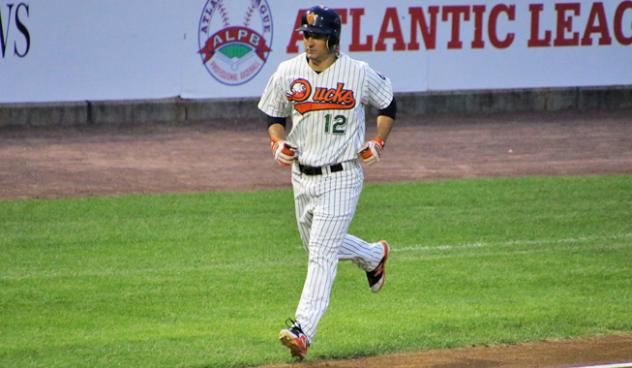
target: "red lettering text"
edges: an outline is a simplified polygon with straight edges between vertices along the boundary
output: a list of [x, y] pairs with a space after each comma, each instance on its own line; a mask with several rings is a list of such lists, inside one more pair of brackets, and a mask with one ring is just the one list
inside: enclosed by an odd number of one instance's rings
[[594, 3], [591, 9], [581, 43], [582, 45], [587, 46], [592, 45], [592, 34], [599, 34], [599, 45], [608, 45], [612, 43], [612, 39], [609, 33], [605, 12], [604, 8], [602, 3]]
[[551, 31], [547, 29], [544, 33], [544, 38], [540, 38], [540, 14], [543, 9], [543, 4], [531, 4], [529, 8], [531, 15], [531, 35], [527, 45], [530, 47], [546, 47], [550, 46], [551, 40]]
[[[511, 26], [518, 18], [526, 16], [522, 21], [530, 21], [527, 47], [569, 47], [619, 44], [632, 46], [632, 29], [629, 24], [632, 14], [632, 0], [617, 0], [616, 10], [609, 12], [604, 0], [597, 1], [561, 0], [554, 2], [536, 1], [542, 2], [528, 4], [528, 14], [519, 13], [519, 6], [514, 2], [497, 3], [492, 5], [482, 2], [472, 5], [417, 6], [407, 7], [409, 21], [402, 22], [405, 16], [400, 17], [401, 7], [386, 7], [380, 21], [371, 22], [366, 19], [374, 19], [375, 14], [367, 16], [366, 11], [376, 11], [376, 7], [341, 8], [336, 10], [341, 18], [342, 24], [351, 26], [341, 31], [349, 44], [340, 46], [344, 52], [346, 46], [350, 52], [433, 50], [437, 48], [437, 38], [447, 39], [445, 46], [448, 50], [465, 48], [484, 49], [490, 45], [497, 49], [506, 49], [512, 46], [518, 37]], [[286, 49], [288, 53], [299, 53], [299, 43], [303, 38], [302, 34], [292, 31]], [[299, 29], [305, 10], [299, 10], [296, 16], [293, 29]], [[243, 38], [241, 34], [217, 34], [218, 40], [230, 37]], [[463, 44], [466, 37], [471, 37], [468, 44]]]
[[436, 39], [437, 15], [439, 11], [439, 7], [435, 6], [428, 7], [428, 11], [430, 18], [429, 23], [423, 13], [423, 9], [420, 7], [409, 8], [409, 13], [411, 17], [411, 36], [408, 45], [408, 50], [420, 50], [420, 45], [417, 39], [417, 25], [421, 32], [424, 43], [426, 49], [430, 50], [436, 48]]
[[632, 1], [624, 1], [618, 6], [616, 11], [614, 21], [614, 31], [617, 41], [623, 45], [628, 45], [632, 44], [632, 35], [626, 36], [623, 32], [623, 16], [625, 11], [632, 9]]
[[352, 41], [349, 47], [349, 51], [372, 51], [373, 37], [372, 35], [367, 35], [364, 42], [360, 42], [361, 30], [361, 19], [365, 12], [365, 10], [361, 8], [355, 8], [350, 10], [352, 21]]
[[[393, 50], [398, 51], [405, 50], [406, 46], [404, 41], [398, 14], [397, 8], [386, 8], [385, 16], [383, 21], [375, 48], [376, 51], [382, 51], [386, 50], [385, 39], [390, 38], [394, 39]], [[388, 29], [392, 27], [392, 31]]]
[[469, 21], [470, 17], [469, 8], [468, 6], [444, 6], [442, 10], [443, 11], [442, 18], [443, 21], [447, 21], [451, 18], [452, 31], [451, 32], [451, 38], [447, 45], [449, 49], [462, 49], [462, 42], [460, 39], [460, 33], [461, 15], [465, 21]]
[[494, 47], [502, 49], [507, 48], [513, 43], [515, 37], [515, 33], [508, 33], [506, 37], [502, 40], [498, 37], [497, 28], [498, 18], [501, 13], [506, 13], [509, 21], [515, 21], [515, 5], [497, 4], [492, 10], [490, 14], [489, 21], [489, 37], [490, 41]]
[[[575, 46], [579, 45], [579, 32], [571, 32], [573, 29], [573, 16], [576, 16], [580, 14], [580, 3], [557, 3], [555, 7], [557, 14], [557, 30], [556, 37], [554, 41], [554, 46]], [[571, 38], [567, 37], [569, 31], [571, 34]], [[571, 15], [566, 15], [571, 12]]]
[[486, 9], [485, 5], [477, 5], [473, 6], [474, 18], [475, 22], [474, 31], [474, 38], [471, 44], [472, 49], [480, 48], [484, 48], [485, 44], [483, 38], [483, 30], [484, 26], [483, 23], [484, 18], [483, 16]]

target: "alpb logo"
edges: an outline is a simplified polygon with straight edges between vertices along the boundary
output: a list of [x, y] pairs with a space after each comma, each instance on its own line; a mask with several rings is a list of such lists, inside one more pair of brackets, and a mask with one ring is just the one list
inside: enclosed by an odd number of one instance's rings
[[208, 0], [205, 5], [200, 19], [198, 34], [199, 53], [206, 69], [215, 79], [224, 84], [234, 86], [246, 83], [256, 76], [265, 64], [271, 50], [273, 31], [273, 24], [270, 8], [266, 0]]

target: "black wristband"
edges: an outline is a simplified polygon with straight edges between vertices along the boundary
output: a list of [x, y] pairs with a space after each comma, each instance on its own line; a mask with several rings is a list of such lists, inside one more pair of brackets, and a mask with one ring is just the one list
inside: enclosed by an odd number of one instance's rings
[[286, 118], [284, 117], [275, 117], [264, 114], [264, 120], [266, 121], [267, 125], [267, 127], [270, 127], [271, 125], [278, 124], [283, 125], [281, 126], [286, 127]]

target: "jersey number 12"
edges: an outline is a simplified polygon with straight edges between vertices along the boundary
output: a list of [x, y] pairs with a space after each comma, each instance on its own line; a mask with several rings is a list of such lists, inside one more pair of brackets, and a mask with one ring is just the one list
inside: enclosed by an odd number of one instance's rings
[[336, 115], [333, 119], [333, 125], [332, 122], [332, 114], [325, 114], [325, 133], [338, 134], [344, 134], [347, 121], [347, 118], [343, 115]]

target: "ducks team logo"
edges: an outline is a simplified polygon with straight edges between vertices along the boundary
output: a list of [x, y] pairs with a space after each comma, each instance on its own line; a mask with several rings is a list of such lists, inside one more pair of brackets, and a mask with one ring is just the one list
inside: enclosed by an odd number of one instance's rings
[[271, 50], [273, 31], [272, 15], [267, 0], [207, 0], [202, 12], [198, 29], [198, 52], [207, 71], [218, 81], [226, 85], [235, 86], [246, 83], [256, 76], [265, 64]]
[[[302, 114], [312, 111], [331, 110], [346, 110], [353, 109], [356, 105], [356, 99], [353, 90], [345, 89], [345, 84], [340, 82], [337, 83], [335, 88], [317, 87], [313, 89], [309, 81], [300, 78], [290, 82], [289, 89], [286, 93], [287, 100], [292, 104], [294, 109]], [[315, 92], [312, 94], [312, 89]]]

